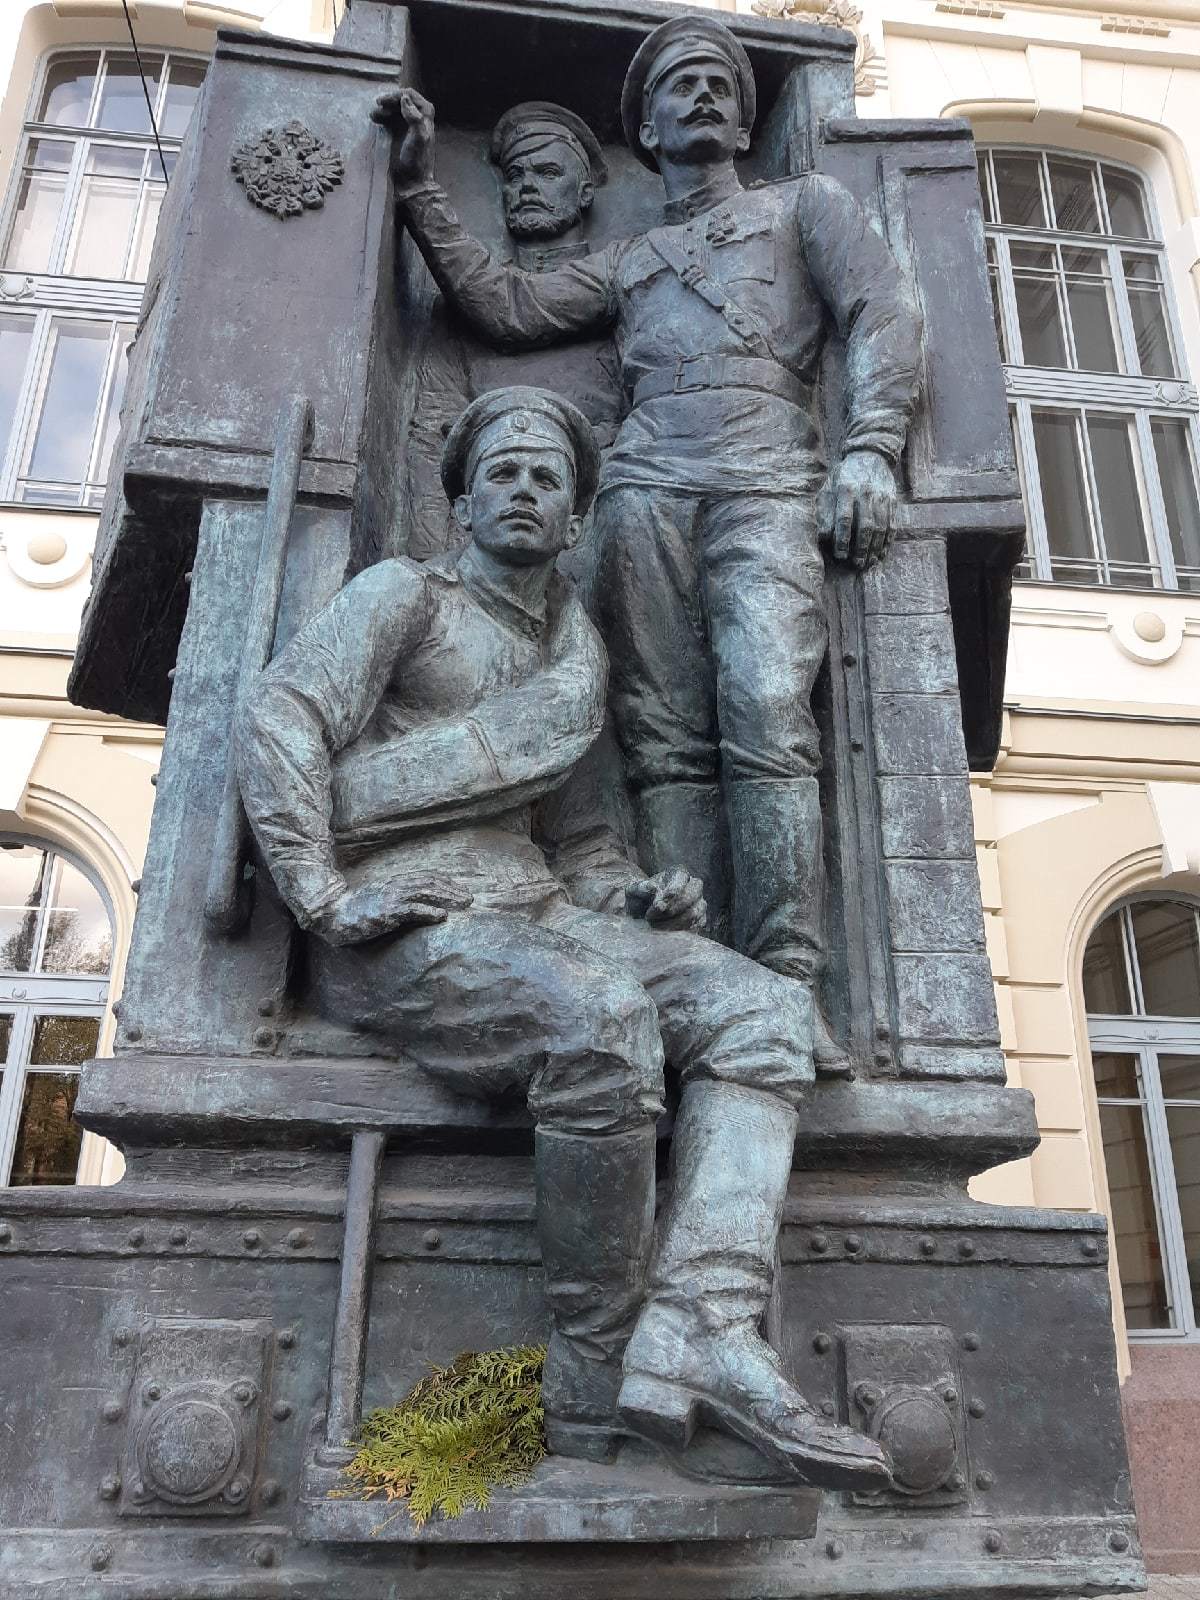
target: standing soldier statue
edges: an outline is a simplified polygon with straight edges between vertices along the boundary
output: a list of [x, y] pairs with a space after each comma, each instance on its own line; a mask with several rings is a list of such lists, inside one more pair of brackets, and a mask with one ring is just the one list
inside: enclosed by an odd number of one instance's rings
[[[716, 19], [684, 14], [655, 29], [636, 53], [625, 80], [621, 107], [626, 138], [639, 159], [660, 172], [667, 197], [663, 227], [536, 275], [499, 261], [463, 230], [433, 175], [433, 107], [410, 88], [383, 97], [375, 116], [398, 131], [392, 170], [406, 223], [443, 293], [489, 342], [504, 350], [525, 349], [614, 328], [629, 410], [604, 465], [596, 511], [595, 614], [610, 650], [612, 711], [638, 819], [639, 853], [649, 871], [676, 859], [703, 880], [718, 936], [732, 862], [732, 940], [738, 951], [816, 987], [825, 961], [819, 743], [810, 697], [825, 653], [823, 538], [837, 559], [865, 567], [886, 551], [897, 490], [895, 474], [915, 396], [921, 323], [890, 252], [846, 188], [815, 172], [746, 192], [734, 160], [748, 149], [755, 115], [755, 78], [741, 43]], [[845, 342], [845, 413], [840, 460], [828, 473], [813, 399], [820, 354], [831, 326]], [[817, 1009], [814, 1013], [816, 1057], [827, 1069], [845, 1060]]]

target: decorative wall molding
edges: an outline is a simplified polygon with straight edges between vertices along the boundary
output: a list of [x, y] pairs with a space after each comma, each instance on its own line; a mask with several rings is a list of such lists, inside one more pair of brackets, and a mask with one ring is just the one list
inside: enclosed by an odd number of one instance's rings
[[1130, 15], [1110, 14], [1104, 16], [1101, 21], [1101, 31], [1158, 37], [1169, 37], [1172, 28], [1162, 19]]
[[854, 35], [857, 45], [854, 64], [856, 96], [865, 98], [886, 87], [886, 62], [882, 52], [876, 49], [869, 34], [862, 28], [863, 12], [849, 0], [752, 0], [751, 11], [768, 18], [800, 20], [828, 27], [840, 28]]
[[966, 16], [992, 20], [1004, 20], [1005, 10], [1001, 5], [993, 3], [989, 0], [936, 0], [935, 10], [955, 16]]

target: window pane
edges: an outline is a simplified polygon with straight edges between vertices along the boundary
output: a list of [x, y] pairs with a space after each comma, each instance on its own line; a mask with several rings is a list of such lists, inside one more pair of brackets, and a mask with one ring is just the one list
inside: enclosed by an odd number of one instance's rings
[[1119, 366], [1106, 255], [1102, 252], [1062, 247], [1062, 260], [1065, 273], [1066, 291], [1074, 338], [1077, 368], [1090, 371], [1119, 371]]
[[104, 416], [101, 424], [100, 447], [93, 470], [93, 482], [102, 483], [106, 481], [120, 422], [120, 412], [128, 377], [128, 355], [135, 328], [131, 324], [118, 327], [119, 346], [116, 367], [105, 404]]
[[1009, 357], [1004, 335], [999, 293], [999, 274], [994, 240], [989, 237], [985, 240], [989, 286], [991, 294], [998, 347], [1002, 360], [1008, 361]]
[[[1130, 563], [1144, 569], [1150, 562], [1134, 460], [1131, 422], [1127, 418], [1094, 414], [1088, 415], [1087, 424], [1105, 548], [1110, 563]], [[1113, 582], [1151, 583], [1150, 572], [1125, 569], [1113, 572]]]
[[[155, 177], [160, 171], [156, 152], [150, 169], [152, 181], [147, 184], [143, 192], [142, 212], [138, 224], [133, 258], [128, 275], [134, 281], [143, 282], [148, 278], [151, 253], [166, 188], [160, 178]], [[177, 158], [168, 153], [165, 160], [169, 178], [173, 174]]]
[[112, 946], [110, 926], [107, 910], [96, 888], [74, 865], [56, 857], [40, 970], [49, 973], [107, 974], [111, 963]]
[[9, 442], [17, 404], [23, 383], [34, 326], [33, 318], [26, 316], [0, 314], [0, 465], [3, 464]]
[[1102, 1100], [1116, 1100], [1139, 1101], [1141, 1092], [1137, 1071], [1137, 1058], [1131, 1054], [1111, 1053], [1095, 1053], [1093, 1057], [1093, 1070], [1098, 1097]]
[[1054, 575], [1069, 580], [1093, 582], [1098, 580], [1087, 509], [1085, 482], [1078, 448], [1077, 419], [1074, 413], [1033, 410], [1032, 419], [1043, 506]]
[[1036, 155], [1017, 154], [1010, 152], [993, 152], [993, 160], [1000, 222], [1010, 225], [1044, 227], [1047, 221], [1042, 199], [1039, 177], [1040, 158]]
[[131, 233], [138, 207], [141, 177], [145, 158], [143, 151], [109, 146], [93, 146], [89, 151], [84, 178], [74, 222], [75, 240], [68, 270], [73, 275], [112, 280], [122, 279], [125, 275]]
[[[13, 1025], [12, 1014], [0, 1013], [0, 1068], [7, 1060], [11, 1044]], [[0, 1071], [0, 1084], [3, 1079], [3, 1073]]]
[[1048, 160], [1049, 179], [1058, 230], [1097, 233], [1102, 232], [1093, 179], [1095, 168], [1093, 163], [1076, 161], [1050, 156]]
[[93, 1016], [74, 1016], [46, 1013], [35, 1017], [32, 1045], [29, 1060], [32, 1067], [80, 1067], [88, 1059], [95, 1056], [99, 1033], [100, 1019]]
[[1162, 286], [1155, 257], [1126, 255], [1123, 259], [1131, 313], [1141, 373], [1146, 376], [1177, 376], [1167, 325]]
[[1200, 951], [1197, 944], [1196, 915], [1189, 906], [1165, 902], [1137, 903], [1130, 907], [1145, 1011], [1148, 1015], [1171, 1016], [1200, 1016]]
[[60, 1074], [29, 1072], [26, 1077], [10, 1180], [13, 1186], [72, 1184], [75, 1180], [83, 1131], [71, 1120], [79, 1083], [78, 1073]]
[[1168, 1305], [1141, 1107], [1102, 1104], [1099, 1109], [1109, 1193], [1109, 1211], [1127, 1324], [1130, 1329], [1168, 1328], [1173, 1325]]
[[[151, 119], [136, 59], [131, 55], [109, 55], [102, 87], [95, 125], [106, 130], [137, 134], [151, 134], [152, 128]], [[142, 59], [151, 104], [156, 103], [163, 64], [162, 57], [142, 53]]]
[[176, 61], [171, 65], [165, 103], [160, 117], [159, 130], [164, 137], [181, 138], [185, 133], [205, 76], [205, 64]]
[[37, 931], [37, 908], [41, 903], [45, 886], [49, 859], [43, 851], [31, 846], [10, 847], [6, 845], [0, 852], [0, 970], [12, 972], [29, 972]]
[[1121, 236], [1139, 238], [1151, 237], [1147, 221], [1141, 182], [1133, 175], [1104, 164], [1102, 168], [1112, 234]]
[[16, 271], [41, 272], [50, 270], [55, 236], [59, 221], [73, 149], [72, 143], [60, 140], [34, 139], [29, 142], [26, 160], [18, 188], [16, 211], [5, 257], [5, 267]]
[[43, 94], [34, 121], [74, 127], [86, 126], [94, 85], [98, 56], [95, 51], [82, 54], [56, 57], [48, 67]]
[[996, 219], [991, 202], [991, 197], [988, 176], [987, 157], [985, 153], [979, 152], [977, 156], [977, 166], [983, 214], [986, 222], [994, 223]]
[[95, 419], [111, 336], [111, 325], [103, 322], [55, 320], [52, 330], [48, 374], [27, 477], [67, 484], [81, 483], [86, 472], [94, 433]]
[[1133, 1011], [1127, 978], [1122, 927], [1122, 913], [1118, 910], [1110, 914], [1098, 925], [1088, 942], [1083, 961], [1083, 984], [1086, 1010], [1092, 1015], [1130, 1015]]
[[[1174, 1056], [1161, 1054], [1157, 1057], [1163, 1096], [1165, 1100], [1179, 1099], [1200, 1101], [1200, 1056]], [[1200, 1178], [1200, 1168], [1197, 1168], [1197, 1177]]]
[[1200, 1106], [1193, 1108], [1167, 1107], [1166, 1114], [1182, 1227], [1184, 1251], [1188, 1269], [1193, 1316], [1200, 1321]]
[[1183, 419], [1151, 418], [1150, 423], [1171, 544], [1177, 566], [1195, 569], [1193, 574], [1179, 573], [1180, 587], [1200, 588], [1200, 509], [1188, 425]]
[[1038, 366], [1068, 366], [1058, 293], [1056, 256], [1053, 247], [1012, 244], [1010, 248], [1014, 284], [1023, 349], [1024, 364]]

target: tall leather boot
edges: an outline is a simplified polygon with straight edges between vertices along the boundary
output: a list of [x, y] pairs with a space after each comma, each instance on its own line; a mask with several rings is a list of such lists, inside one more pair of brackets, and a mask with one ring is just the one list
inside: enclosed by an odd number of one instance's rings
[[686, 1086], [674, 1135], [671, 1197], [662, 1220], [645, 1305], [626, 1350], [618, 1409], [630, 1429], [684, 1456], [697, 1426], [705, 1422], [752, 1444], [773, 1468], [789, 1469], [795, 1480], [830, 1489], [883, 1488], [891, 1480], [887, 1458], [877, 1442], [820, 1416], [783, 1373], [779, 1358], [758, 1332], [772, 1286], [777, 1241], [791, 1165], [798, 1114], [777, 1096], [721, 1082], [697, 1081]]
[[534, 1136], [538, 1229], [548, 1297], [555, 1317], [542, 1380], [547, 1442], [553, 1454], [610, 1460], [619, 1440], [615, 1404], [622, 1377], [622, 1354], [642, 1303], [653, 1232], [655, 1197], [655, 1130], [652, 1125], [629, 1133], [601, 1136], [566, 1134], [539, 1128]]
[[825, 966], [823, 827], [817, 778], [793, 779], [737, 779], [725, 784], [734, 875], [733, 947], [767, 967], [808, 984], [813, 989], [813, 1057], [816, 1070], [824, 1075], [846, 1075], [852, 1067], [848, 1053], [834, 1038], [819, 1000], [820, 978]]
[[680, 865], [705, 884], [709, 936], [728, 945], [731, 935], [730, 896], [731, 878], [728, 829], [721, 787], [716, 783], [667, 782], [639, 791], [636, 802], [639, 861], [649, 873]]

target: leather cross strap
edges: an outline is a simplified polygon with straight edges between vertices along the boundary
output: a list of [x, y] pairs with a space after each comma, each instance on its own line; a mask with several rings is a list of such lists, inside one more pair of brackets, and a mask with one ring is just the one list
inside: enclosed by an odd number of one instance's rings
[[715, 278], [679, 244], [668, 229], [654, 229], [645, 236], [652, 249], [673, 272], [683, 285], [720, 313], [732, 333], [755, 355], [773, 358], [774, 353], [766, 330], [758, 318], [735, 301], [724, 286]]

